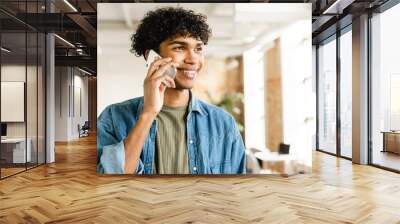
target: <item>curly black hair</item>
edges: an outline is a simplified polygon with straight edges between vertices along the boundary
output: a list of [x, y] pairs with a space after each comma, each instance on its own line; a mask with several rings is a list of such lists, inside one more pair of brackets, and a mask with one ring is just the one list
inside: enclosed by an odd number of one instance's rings
[[131, 40], [132, 42], [130, 51], [139, 57], [145, 54], [145, 51], [152, 49], [159, 52], [159, 47], [162, 42], [171, 38], [174, 38], [178, 36], [189, 36], [202, 41], [206, 45], [211, 34], [211, 30], [206, 22], [206, 16], [200, 14], [196, 14], [194, 11], [185, 9], [178, 7], [163, 7], [165, 8], [160, 8], [153, 11], [149, 11], [141, 21], [137, 29], [135, 34], [132, 35]]

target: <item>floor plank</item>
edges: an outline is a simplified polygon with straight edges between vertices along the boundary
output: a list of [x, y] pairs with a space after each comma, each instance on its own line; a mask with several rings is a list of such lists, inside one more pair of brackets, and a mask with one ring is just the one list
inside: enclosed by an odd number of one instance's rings
[[312, 174], [284, 177], [264, 175], [231, 176], [225, 177], [147, 177], [96, 175], [96, 162], [95, 136], [68, 143], [57, 143], [56, 148], [56, 163], [42, 166], [0, 181], [0, 223], [117, 223], [296, 223], [400, 223], [400, 175], [369, 166], [354, 165], [349, 161], [314, 151]]

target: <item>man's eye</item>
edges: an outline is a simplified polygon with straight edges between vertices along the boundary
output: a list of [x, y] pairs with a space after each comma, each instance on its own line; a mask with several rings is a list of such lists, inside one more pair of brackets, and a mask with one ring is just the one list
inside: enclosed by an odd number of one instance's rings
[[175, 47], [174, 50], [184, 50], [184, 47]]
[[200, 51], [200, 52], [204, 49], [202, 47], [198, 47], [197, 49], [196, 47], [196, 51]]

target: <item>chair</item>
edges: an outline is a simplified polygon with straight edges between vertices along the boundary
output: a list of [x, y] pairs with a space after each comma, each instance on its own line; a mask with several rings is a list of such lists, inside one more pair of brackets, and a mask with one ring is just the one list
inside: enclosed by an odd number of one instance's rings
[[89, 134], [90, 124], [89, 126], [89, 121], [85, 121], [84, 125], [81, 128], [79, 124], [78, 125], [79, 138], [83, 137], [87, 137]]
[[290, 145], [282, 143], [280, 143], [279, 148], [279, 154], [289, 154]]
[[257, 158], [256, 158], [251, 150], [252, 149], [246, 149], [246, 168], [248, 173], [252, 173], [255, 174], [260, 173], [261, 167]]

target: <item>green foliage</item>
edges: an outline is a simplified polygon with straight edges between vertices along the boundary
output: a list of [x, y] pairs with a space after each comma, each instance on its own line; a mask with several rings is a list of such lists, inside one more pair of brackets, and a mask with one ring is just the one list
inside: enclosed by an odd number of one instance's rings
[[242, 93], [226, 93], [220, 102], [216, 102], [212, 100], [211, 99], [212, 104], [222, 108], [233, 116], [240, 132], [243, 132], [244, 128], [243, 124], [240, 122], [240, 118], [243, 112], [240, 108], [243, 107], [243, 99], [244, 97]]

